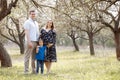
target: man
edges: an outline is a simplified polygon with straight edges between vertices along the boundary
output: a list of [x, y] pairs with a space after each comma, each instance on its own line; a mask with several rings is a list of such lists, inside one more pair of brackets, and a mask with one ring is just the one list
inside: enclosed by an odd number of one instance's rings
[[31, 61], [32, 73], [35, 73], [35, 48], [36, 48], [39, 35], [39, 31], [38, 24], [35, 20], [35, 11], [33, 10], [32, 9], [29, 13], [30, 16], [28, 20], [26, 20], [23, 26], [24, 26], [25, 32], [25, 47], [26, 49], [24, 59], [24, 72], [26, 75], [29, 71], [29, 62], [31, 56]]

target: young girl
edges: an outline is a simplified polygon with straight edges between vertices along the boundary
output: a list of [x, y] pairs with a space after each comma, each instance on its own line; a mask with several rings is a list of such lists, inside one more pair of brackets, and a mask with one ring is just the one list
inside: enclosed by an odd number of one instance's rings
[[45, 52], [46, 46], [43, 46], [43, 42], [40, 38], [39, 43], [39, 44], [36, 49], [36, 56], [35, 57], [37, 61], [36, 69], [36, 73], [39, 73], [39, 66], [41, 69], [41, 74], [43, 74], [44, 70], [44, 66]]

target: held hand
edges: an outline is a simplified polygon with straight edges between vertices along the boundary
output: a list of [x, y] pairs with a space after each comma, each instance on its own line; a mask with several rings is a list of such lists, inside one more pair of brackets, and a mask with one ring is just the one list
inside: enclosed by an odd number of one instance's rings
[[29, 42], [28, 45], [29, 48], [32, 48], [33, 46], [32, 42]]
[[52, 46], [54, 44], [50, 43], [47, 45], [48, 48]]
[[49, 44], [50, 48], [53, 44], [51, 44], [53, 43]]

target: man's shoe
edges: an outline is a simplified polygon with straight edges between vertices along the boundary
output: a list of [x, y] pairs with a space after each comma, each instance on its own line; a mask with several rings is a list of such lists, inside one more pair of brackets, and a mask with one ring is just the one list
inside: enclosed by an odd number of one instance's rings
[[30, 72], [27, 71], [23, 73], [25, 74], [26, 75]]

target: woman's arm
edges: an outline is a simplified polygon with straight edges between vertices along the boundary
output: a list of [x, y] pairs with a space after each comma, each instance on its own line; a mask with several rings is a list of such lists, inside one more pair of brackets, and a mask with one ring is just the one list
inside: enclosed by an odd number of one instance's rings
[[54, 29], [53, 32], [52, 37], [53, 35], [52, 40], [52, 44], [50, 41], [50, 44], [49, 42], [47, 46], [48, 48], [54, 45], [55, 45], [56, 41], [56, 31]]
[[57, 43], [56, 42], [56, 30], [53, 30], [53, 44]]

